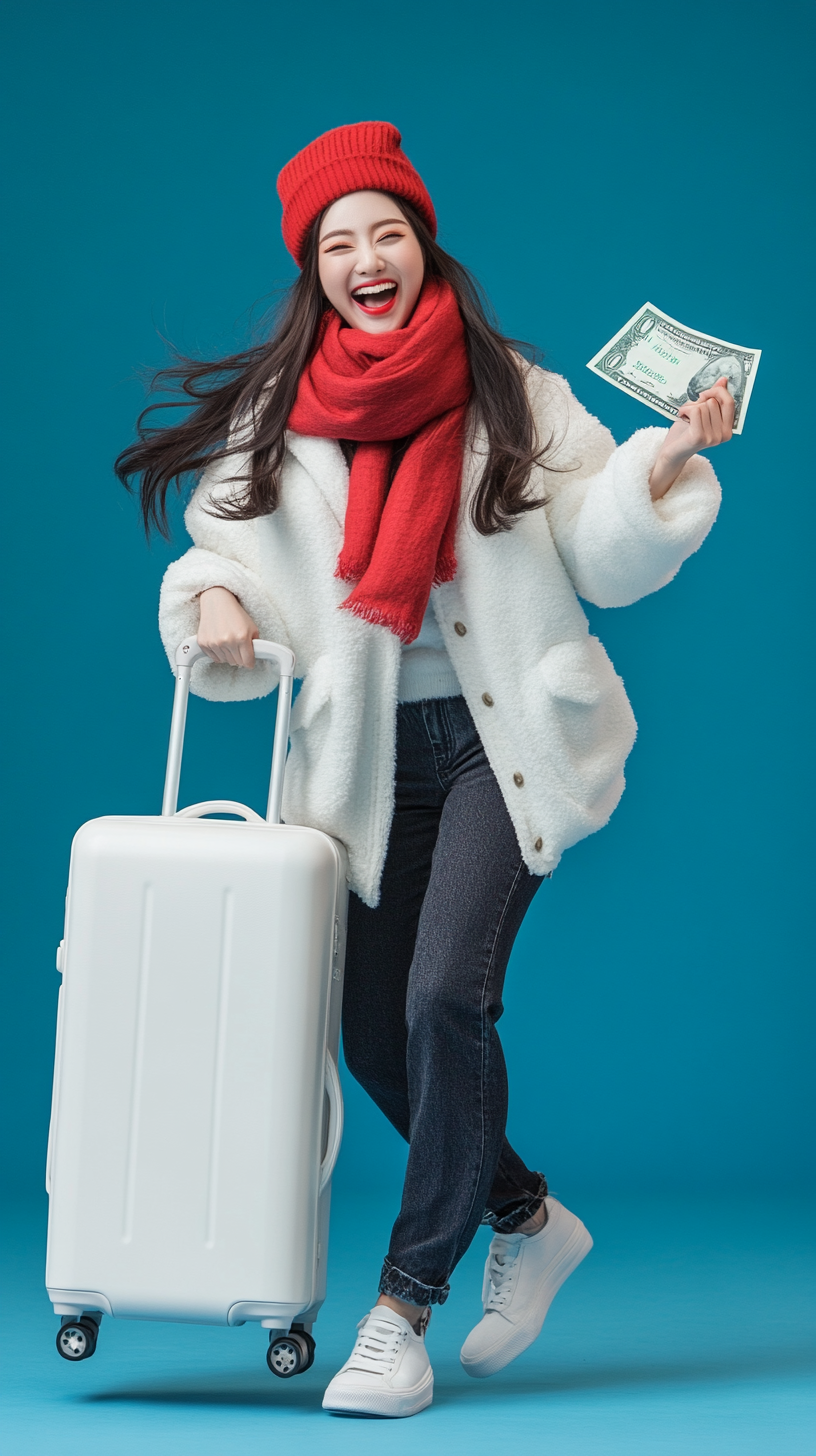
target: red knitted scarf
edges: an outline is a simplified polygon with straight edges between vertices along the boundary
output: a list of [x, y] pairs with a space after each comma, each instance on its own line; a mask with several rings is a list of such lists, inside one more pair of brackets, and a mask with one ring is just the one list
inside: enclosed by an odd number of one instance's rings
[[[462, 321], [451, 285], [432, 278], [426, 282], [412, 318], [403, 329], [378, 335], [347, 327], [333, 309], [325, 316], [316, 352], [302, 374], [289, 426], [301, 434], [360, 442], [352, 461], [343, 545], [335, 574], [356, 586], [341, 605], [369, 621], [384, 625], [407, 644], [418, 636], [433, 585], [453, 579], [456, 569], [454, 544], [461, 481], [466, 410], [472, 384]], [[389, 491], [388, 480], [392, 442], [413, 435]]]

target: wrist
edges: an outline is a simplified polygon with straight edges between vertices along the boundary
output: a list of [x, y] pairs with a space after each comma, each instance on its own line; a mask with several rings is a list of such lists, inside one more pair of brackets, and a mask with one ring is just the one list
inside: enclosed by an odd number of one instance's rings
[[225, 593], [230, 596], [235, 595], [227, 589], [221, 586], [214, 586], [209, 588], [205, 588], [197, 594], [197, 599], [199, 600], [213, 593]]
[[660, 499], [665, 495], [677, 479], [692, 455], [686, 452], [668, 451], [663, 446], [656, 458], [649, 479], [650, 493], [653, 501]]

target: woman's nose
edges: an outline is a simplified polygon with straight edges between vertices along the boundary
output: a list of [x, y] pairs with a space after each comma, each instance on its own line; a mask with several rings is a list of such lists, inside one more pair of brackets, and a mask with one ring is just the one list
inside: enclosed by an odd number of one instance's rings
[[361, 274], [371, 275], [381, 270], [384, 265], [380, 259], [372, 243], [365, 243], [360, 246], [355, 271]]

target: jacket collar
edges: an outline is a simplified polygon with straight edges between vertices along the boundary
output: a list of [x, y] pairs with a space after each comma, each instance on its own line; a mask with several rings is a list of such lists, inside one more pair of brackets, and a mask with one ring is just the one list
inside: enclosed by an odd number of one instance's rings
[[341, 448], [336, 440], [302, 435], [289, 429], [286, 434], [287, 447], [307, 473], [324, 496], [341, 529], [344, 524], [348, 492], [349, 473]]
[[[287, 447], [324, 496], [339, 526], [344, 527], [348, 495], [349, 473], [345, 458], [337, 440], [303, 435], [289, 429], [286, 434]], [[463, 485], [460, 506], [460, 523], [467, 512], [474, 487], [487, 452], [488, 442], [481, 422], [470, 417], [464, 451]]]

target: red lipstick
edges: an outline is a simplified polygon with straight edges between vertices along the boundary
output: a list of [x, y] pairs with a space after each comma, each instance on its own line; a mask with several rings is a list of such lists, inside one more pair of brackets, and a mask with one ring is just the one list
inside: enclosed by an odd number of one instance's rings
[[[389, 279], [376, 280], [379, 287], [387, 286], [394, 289], [394, 293], [383, 303], [374, 303], [373, 300], [380, 296], [376, 293], [359, 295], [356, 291], [352, 290], [352, 299], [359, 308], [368, 315], [375, 316], [384, 315], [394, 307], [398, 294], [398, 285], [395, 280]], [[360, 284], [358, 289], [372, 286], [369, 284]], [[369, 304], [368, 299], [372, 300]]]

